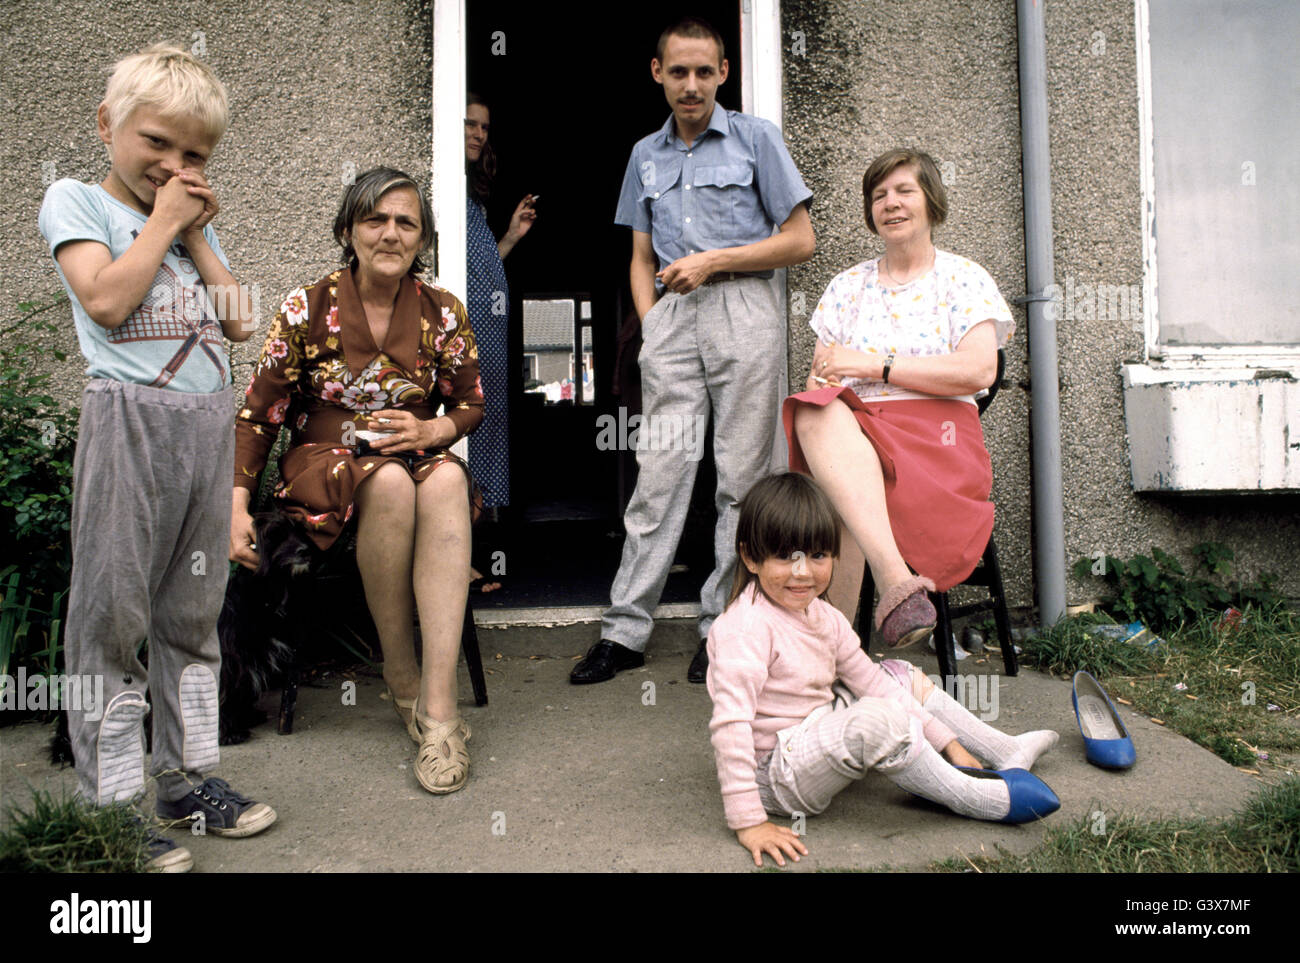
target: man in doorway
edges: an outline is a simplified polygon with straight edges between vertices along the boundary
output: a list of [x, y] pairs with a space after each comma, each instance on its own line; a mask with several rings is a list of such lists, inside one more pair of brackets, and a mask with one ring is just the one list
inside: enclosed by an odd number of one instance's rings
[[570, 681], [578, 685], [609, 680], [620, 670], [641, 666], [658, 604], [682, 533], [698, 463], [701, 427], [712, 412], [717, 475], [715, 567], [701, 592], [700, 645], [687, 674], [691, 682], [704, 682], [708, 664], [703, 639], [728, 598], [735, 559], [736, 502], [769, 470], [779, 404], [779, 372], [787, 331], [769, 281], [775, 269], [810, 259], [816, 244], [807, 205], [812, 196], [791, 160], [778, 128], [769, 121], [714, 106], [717, 89], [729, 76], [722, 37], [707, 22], [689, 17], [663, 31], [650, 68], [655, 81], [662, 85], [672, 113], [662, 128], [633, 146], [614, 221], [632, 228], [631, 291], [642, 326], [641, 368], [643, 408], [636, 489], [625, 514], [626, 541], [598, 642], [573, 670]]

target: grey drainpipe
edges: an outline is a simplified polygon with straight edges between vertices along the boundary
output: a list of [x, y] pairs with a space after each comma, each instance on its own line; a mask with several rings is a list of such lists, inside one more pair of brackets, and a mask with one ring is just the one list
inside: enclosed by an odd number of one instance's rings
[[1035, 543], [1034, 565], [1041, 624], [1050, 626], [1065, 615], [1065, 566], [1060, 441], [1058, 364], [1055, 321], [1044, 307], [1051, 299], [1046, 290], [1054, 282], [1054, 268], [1043, 8], [1039, 0], [1017, 0], [1023, 181], [1027, 296], [1019, 300], [1026, 304], [1029, 322], [1033, 496]]

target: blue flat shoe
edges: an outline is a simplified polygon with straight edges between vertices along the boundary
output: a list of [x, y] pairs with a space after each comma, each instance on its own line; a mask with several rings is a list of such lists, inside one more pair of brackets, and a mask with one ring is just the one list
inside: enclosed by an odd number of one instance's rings
[[1135, 747], [1113, 704], [1097, 680], [1086, 671], [1080, 670], [1074, 674], [1072, 697], [1077, 720], [1083, 736], [1087, 761], [1101, 768], [1120, 770], [1132, 767], [1136, 759]]
[[1040, 779], [1025, 769], [987, 770], [960, 766], [955, 768], [976, 778], [996, 778], [1006, 782], [1010, 796], [1010, 812], [999, 821], [1010, 824], [1020, 824], [1040, 819], [1060, 809], [1059, 797]]

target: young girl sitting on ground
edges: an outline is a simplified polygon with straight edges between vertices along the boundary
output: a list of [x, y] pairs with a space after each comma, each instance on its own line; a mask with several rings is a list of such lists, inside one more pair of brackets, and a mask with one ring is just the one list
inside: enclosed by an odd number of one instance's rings
[[[727, 822], [760, 867], [764, 851], [784, 867], [783, 853], [796, 860], [808, 851], [793, 831], [769, 821], [767, 815], [821, 814], [836, 794], [874, 768], [902, 788], [971, 818], [1016, 823], [1042, 818], [1060, 807], [1056, 794], [1028, 770], [1060, 737], [1047, 729], [1011, 737], [982, 722], [905, 661], [887, 660], [877, 665], [861, 649], [859, 639], [843, 615], [823, 599], [839, 549], [840, 523], [827, 497], [808, 476], [788, 473], [761, 479], [741, 502], [736, 540], [739, 561], [730, 602], [708, 634], [708, 690], [715, 704], [710, 728]], [[983, 770], [972, 751], [998, 771]]]

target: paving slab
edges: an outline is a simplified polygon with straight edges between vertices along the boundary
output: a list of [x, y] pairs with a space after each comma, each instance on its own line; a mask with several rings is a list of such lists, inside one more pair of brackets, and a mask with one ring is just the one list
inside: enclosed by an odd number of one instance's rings
[[[223, 748], [219, 773], [242, 792], [277, 808], [279, 823], [261, 836], [238, 840], [185, 836], [199, 871], [208, 872], [740, 872], [753, 870], [752, 860], [725, 825], [707, 727], [711, 707], [706, 688], [684, 680], [697, 641], [690, 620], [659, 622], [643, 667], [594, 686], [571, 686], [566, 679], [575, 661], [595, 639], [596, 625], [479, 630], [491, 703], [474, 708], [467, 674], [461, 667], [462, 712], [472, 725], [470, 780], [465, 790], [437, 798], [420, 789], [411, 767], [416, 749], [397, 719], [378, 676], [327, 677], [300, 691], [295, 733], [280, 737], [271, 724], [258, 727], [248, 743]], [[1001, 848], [1018, 853], [1034, 847], [1046, 830], [1100, 812], [1222, 817], [1239, 808], [1261, 784], [1195, 744], [1121, 705], [1119, 710], [1137, 745], [1138, 763], [1130, 772], [1112, 773], [1087, 765], [1071, 705], [1069, 681], [1024, 668], [1016, 678], [1003, 677], [999, 656], [959, 664], [975, 706], [996, 715], [995, 725], [1011, 733], [1051, 727], [1061, 733], [1061, 743], [1034, 768], [1062, 799], [1062, 810], [1045, 820], [1017, 828], [969, 820], [909, 795], [874, 773], [842, 793], [824, 815], [806, 820], [808, 854], [795, 871], [880, 868], [923, 869], [933, 860]], [[25, 802], [32, 787], [72, 790], [74, 773], [48, 764], [47, 747], [53, 724], [0, 727], [0, 803]], [[912, 649], [902, 655], [937, 674], [934, 656]], [[275, 717], [279, 693], [271, 693], [262, 704]]]

